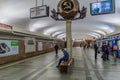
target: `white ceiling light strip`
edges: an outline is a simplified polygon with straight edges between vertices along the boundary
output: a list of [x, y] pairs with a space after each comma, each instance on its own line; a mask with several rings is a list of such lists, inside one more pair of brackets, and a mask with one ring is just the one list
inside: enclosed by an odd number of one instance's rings
[[101, 35], [97, 33], [93, 32], [89, 33], [97, 36], [100, 37], [101, 37]]
[[54, 37], [65, 32], [61, 31], [59, 31], [54, 33], [50, 36]]
[[66, 37], [66, 34], [61, 34], [57, 36], [57, 38], [61, 38]]
[[96, 38], [100, 38], [98, 36], [91, 34], [87, 34], [89, 35]]
[[103, 35], [105, 35], [107, 34], [103, 31], [99, 30], [95, 30], [93, 31], [101, 34]]

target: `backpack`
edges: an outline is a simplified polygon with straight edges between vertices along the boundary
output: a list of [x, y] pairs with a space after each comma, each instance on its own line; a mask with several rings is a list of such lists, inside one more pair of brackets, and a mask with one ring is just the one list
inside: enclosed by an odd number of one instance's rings
[[115, 44], [113, 47], [113, 50], [118, 50], [118, 48]]

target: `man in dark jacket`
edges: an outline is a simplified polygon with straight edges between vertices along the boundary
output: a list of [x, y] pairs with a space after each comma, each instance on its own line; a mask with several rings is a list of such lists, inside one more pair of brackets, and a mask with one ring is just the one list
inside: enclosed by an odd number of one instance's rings
[[56, 55], [58, 54], [58, 50], [59, 48], [57, 44], [56, 43], [54, 47]]
[[97, 59], [97, 55], [98, 47], [95, 41], [94, 45], [95, 57], [95, 61]]

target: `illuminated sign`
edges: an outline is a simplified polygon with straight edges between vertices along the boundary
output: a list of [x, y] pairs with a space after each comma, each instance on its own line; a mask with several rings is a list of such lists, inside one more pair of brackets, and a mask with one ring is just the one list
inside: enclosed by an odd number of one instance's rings
[[3, 30], [12, 30], [12, 26], [7, 25], [5, 24], [1, 24], [0, 22], [0, 29]]
[[49, 15], [49, 7], [45, 5], [41, 6], [39, 6], [31, 8], [30, 9], [30, 17], [31, 19], [44, 17], [48, 17]]

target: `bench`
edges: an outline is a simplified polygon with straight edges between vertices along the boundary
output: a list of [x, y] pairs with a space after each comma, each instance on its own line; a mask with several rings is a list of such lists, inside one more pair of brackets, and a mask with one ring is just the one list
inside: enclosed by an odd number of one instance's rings
[[60, 65], [60, 71], [63, 72], [67, 72], [69, 68], [69, 66], [70, 66], [72, 62], [72, 58], [71, 58], [67, 61], [63, 61]]

